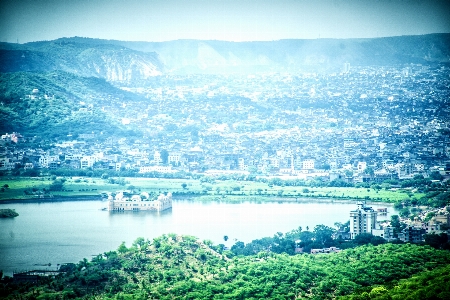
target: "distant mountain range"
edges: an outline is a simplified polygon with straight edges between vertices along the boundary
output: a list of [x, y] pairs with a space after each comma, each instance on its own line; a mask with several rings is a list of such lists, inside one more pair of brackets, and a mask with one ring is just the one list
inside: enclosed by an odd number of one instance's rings
[[103, 78], [109, 81], [125, 81], [145, 79], [162, 74], [215, 73], [250, 73], [263, 71], [282, 72], [299, 72], [306, 71], [329, 72], [340, 72], [345, 62], [352, 66], [417, 64], [442, 63], [450, 63], [450, 34], [431, 34], [429, 35], [392, 37], [368, 39], [328, 39], [306, 40], [283, 40], [267, 42], [241, 42], [182, 40], [163, 42], [133, 42], [84, 38], [76, 37], [22, 44], [0, 43], [0, 72], [34, 71], [41, 72], [60, 70], [82, 76], [91, 76]]
[[91, 44], [79, 42], [80, 38], [74, 38], [43, 42], [34, 42], [21, 45], [13, 44], [4, 44], [0, 45], [0, 72], [11, 72], [24, 71], [43, 72], [60, 70], [85, 77], [98, 77], [103, 78], [109, 81], [127, 81], [135, 79], [145, 79], [152, 76], [161, 75], [162, 66], [156, 53], [138, 51], [123, 47], [124, 46], [110, 44], [106, 41]]

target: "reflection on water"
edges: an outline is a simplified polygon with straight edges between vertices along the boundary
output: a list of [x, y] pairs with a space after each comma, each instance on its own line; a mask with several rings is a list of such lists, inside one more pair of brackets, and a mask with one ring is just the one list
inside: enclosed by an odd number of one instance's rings
[[[356, 208], [355, 202], [310, 201], [258, 203], [245, 202], [241, 203], [199, 202], [175, 200], [172, 209], [161, 212], [110, 212], [101, 210], [106, 206], [105, 202], [97, 201], [54, 202], [48, 203], [23, 203], [7, 204], [8, 208], [15, 209], [20, 215], [13, 219], [0, 219], [0, 269], [7, 275], [13, 272], [32, 269], [36, 265], [48, 265], [50, 262], [54, 269], [58, 263], [75, 262], [104, 252], [116, 249], [123, 240], [129, 246], [138, 236], [150, 239], [166, 233], [173, 233], [191, 235], [204, 239], [211, 239], [215, 244], [224, 243], [230, 246], [237, 240], [248, 242], [255, 239], [273, 235], [277, 232], [287, 232], [300, 226], [312, 229], [318, 224], [333, 226], [335, 222], [346, 222], [349, 218], [349, 211]], [[387, 215], [380, 218], [389, 218], [393, 208], [389, 207]], [[373, 208], [386, 207], [386, 204], [375, 204]], [[226, 243], [223, 238], [226, 234], [229, 238]]]

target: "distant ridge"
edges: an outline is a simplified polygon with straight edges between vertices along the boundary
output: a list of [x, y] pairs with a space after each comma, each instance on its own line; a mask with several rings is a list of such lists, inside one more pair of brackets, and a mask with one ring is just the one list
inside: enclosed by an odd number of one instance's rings
[[138, 79], [143, 79], [162, 74], [161, 65], [157, 54], [129, 49], [119, 45], [114, 45], [105, 43], [91, 44], [78, 42], [76, 38], [72, 39], [27, 43], [22, 45], [4, 43], [0, 45], [0, 72], [7, 72], [30, 71], [34, 72], [63, 71], [86, 77], [98, 77], [103, 78], [109, 81], [128, 81]]
[[450, 63], [450, 33], [409, 36], [402, 36], [365, 39], [345, 39], [287, 40], [252, 42], [237, 42], [202, 40], [180, 40], [164, 42], [136, 42], [96, 39], [76, 37], [22, 44], [0, 43], [0, 72], [33, 71], [47, 71], [60, 70], [84, 76], [92, 76], [104, 78], [110, 81], [127, 81], [137, 79], [143, 79], [162, 74], [211, 73], [248, 73], [264, 71], [279, 72], [339, 72], [347, 62], [354, 66], [419, 64], [442, 63]]

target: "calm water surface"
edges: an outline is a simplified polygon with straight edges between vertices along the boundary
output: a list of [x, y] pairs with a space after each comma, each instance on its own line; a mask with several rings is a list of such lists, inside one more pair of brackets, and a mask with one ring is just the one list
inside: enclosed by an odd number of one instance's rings
[[[285, 233], [300, 226], [305, 230], [308, 225], [311, 231], [317, 223], [332, 226], [336, 222], [346, 222], [349, 218], [349, 211], [356, 208], [355, 202], [301, 201], [296, 203], [284, 202], [256, 203], [246, 202], [237, 204], [213, 202], [205, 203], [179, 200], [175, 200], [172, 209], [161, 213], [151, 212], [134, 212], [112, 213], [100, 210], [108, 205], [104, 201], [74, 201], [43, 203], [17, 203], [0, 205], [0, 208], [11, 208], [18, 212], [19, 216], [13, 219], [0, 219], [0, 269], [8, 276], [13, 272], [35, 269], [45, 269], [42, 265], [51, 263], [50, 269], [55, 269], [57, 264], [79, 261], [107, 251], [114, 250], [124, 241], [128, 247], [137, 237], [152, 238], [168, 233], [192, 235], [202, 239], [211, 239], [215, 244], [224, 243], [230, 247], [237, 239], [246, 243], [255, 239], [273, 235], [277, 232]], [[389, 212], [395, 214], [392, 207], [385, 204], [373, 204], [372, 208], [387, 207]], [[224, 234], [230, 238], [226, 244], [223, 239]], [[390, 218], [389, 214], [383, 218]]]

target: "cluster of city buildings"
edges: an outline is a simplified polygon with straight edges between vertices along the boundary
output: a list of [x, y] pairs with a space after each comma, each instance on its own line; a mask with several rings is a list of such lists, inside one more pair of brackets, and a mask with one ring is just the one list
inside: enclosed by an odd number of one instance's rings
[[348, 236], [350, 239], [354, 239], [358, 234], [368, 233], [383, 238], [388, 241], [392, 241], [397, 239], [404, 242], [418, 243], [424, 241], [424, 234], [436, 234], [445, 233], [450, 235], [450, 231], [441, 229], [445, 226], [450, 225], [450, 213], [445, 209], [447, 208], [436, 209], [436, 215], [430, 221], [425, 221], [417, 218], [413, 221], [407, 220], [402, 220], [402, 222], [406, 223], [406, 227], [404, 228], [395, 236], [394, 228], [389, 221], [378, 222], [377, 219], [378, 214], [382, 213], [386, 213], [383, 209], [375, 210], [362, 202], [358, 202], [356, 209], [350, 212], [350, 226]]
[[[445, 175], [450, 171], [450, 75], [449, 68], [444, 65], [426, 66], [418, 65], [388, 67], [352, 67], [340, 74], [266, 74], [249, 76], [193, 75], [183, 77], [167, 76], [146, 87], [123, 87], [145, 96], [147, 101], [127, 103], [110, 100], [102, 109], [126, 128], [141, 131], [142, 137], [108, 134], [106, 138], [99, 133], [88, 132], [72, 137], [68, 127], [68, 137], [43, 146], [26, 147], [26, 143], [37, 138], [11, 133], [2, 135], [0, 142], [0, 172], [17, 168], [40, 170], [61, 168], [84, 169], [129, 170], [142, 174], [155, 173], [195, 172], [215, 175], [235, 173], [275, 176], [291, 176], [304, 179], [318, 177], [328, 180], [340, 179], [351, 182], [375, 181], [381, 182], [387, 179], [407, 179], [419, 174], [426, 176], [435, 171]], [[98, 105], [94, 99], [87, 99], [82, 106]], [[11, 146], [11, 142], [25, 145], [19, 148]]]

